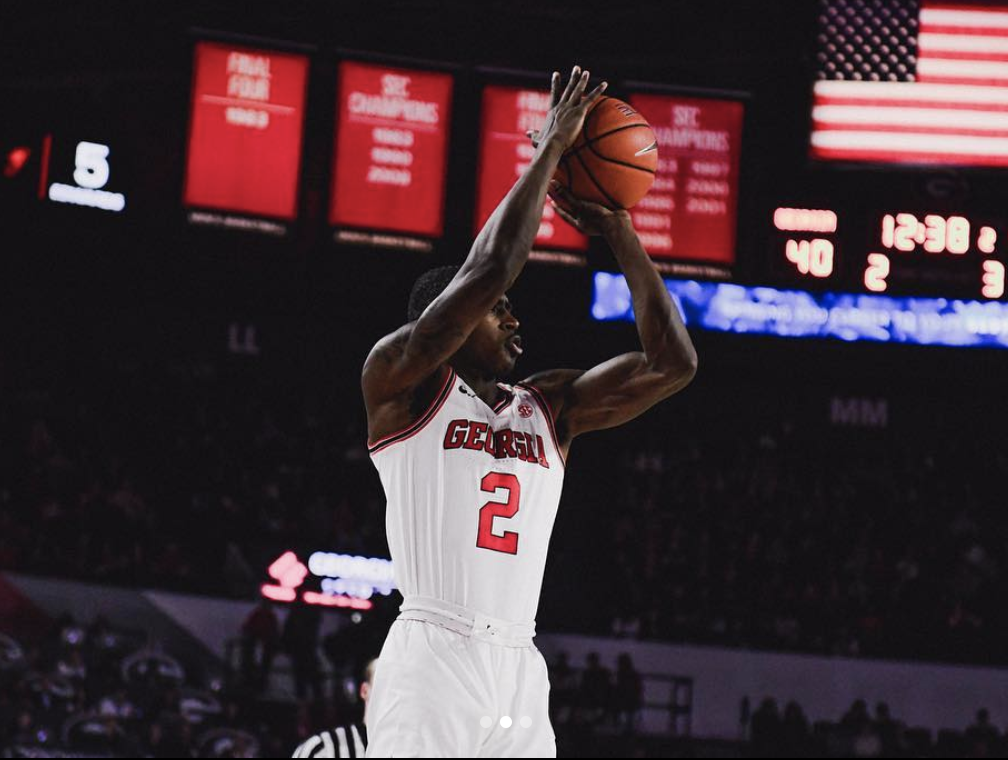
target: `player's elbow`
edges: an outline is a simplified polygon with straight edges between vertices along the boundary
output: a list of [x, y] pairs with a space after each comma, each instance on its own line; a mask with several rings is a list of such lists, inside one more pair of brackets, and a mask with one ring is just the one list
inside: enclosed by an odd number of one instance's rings
[[677, 350], [666, 352], [653, 367], [660, 377], [664, 392], [669, 396], [682, 390], [692, 382], [698, 370], [698, 356], [692, 345], [681, 347]]
[[478, 245], [473, 248], [468, 259], [463, 267], [463, 274], [470, 286], [477, 290], [498, 291], [502, 292], [510, 286], [513, 280], [513, 274], [506, 256], [501, 255], [500, 249], [487, 245]]

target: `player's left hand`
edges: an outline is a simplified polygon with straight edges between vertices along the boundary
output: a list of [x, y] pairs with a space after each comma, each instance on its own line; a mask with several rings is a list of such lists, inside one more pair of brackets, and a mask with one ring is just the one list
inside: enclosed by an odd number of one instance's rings
[[548, 192], [552, 204], [558, 215], [581, 232], [590, 236], [604, 235], [623, 225], [632, 225], [630, 213], [623, 209], [613, 210], [599, 204], [577, 198], [566, 188], [556, 180], [550, 180]]

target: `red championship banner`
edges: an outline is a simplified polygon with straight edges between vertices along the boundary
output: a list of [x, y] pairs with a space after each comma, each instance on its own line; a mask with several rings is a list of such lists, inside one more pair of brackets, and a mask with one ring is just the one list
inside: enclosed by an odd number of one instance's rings
[[[550, 92], [492, 85], [484, 88], [482, 110], [476, 210], [476, 232], [480, 230], [503, 198], [528, 166], [534, 151], [525, 132], [541, 128], [549, 109]], [[537, 247], [575, 251], [586, 251], [588, 243], [587, 238], [560, 218], [547, 201], [535, 243]]]
[[631, 212], [635, 226], [648, 253], [655, 258], [712, 262], [729, 265], [735, 264], [740, 161], [744, 108], [739, 101], [650, 94], [633, 94], [627, 100], [648, 120], [656, 135], [659, 147], [659, 167], [653, 187]]
[[331, 225], [363, 228], [435, 237], [443, 233], [447, 156], [454, 79], [450, 74], [347, 61], [340, 64], [337, 127], [334, 155], [333, 182], [329, 217]]
[[291, 220], [296, 216], [308, 66], [308, 59], [304, 56], [200, 41], [195, 48], [193, 89], [184, 199], [186, 205]]

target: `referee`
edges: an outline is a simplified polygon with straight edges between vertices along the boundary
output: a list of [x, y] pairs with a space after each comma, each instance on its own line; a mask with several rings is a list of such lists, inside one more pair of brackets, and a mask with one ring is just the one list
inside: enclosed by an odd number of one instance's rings
[[[325, 730], [309, 738], [294, 751], [293, 758], [365, 758], [367, 739], [364, 723], [344, 725], [331, 730]], [[359, 695], [364, 704], [366, 713], [377, 660], [373, 658], [366, 666], [364, 679], [359, 688]]]

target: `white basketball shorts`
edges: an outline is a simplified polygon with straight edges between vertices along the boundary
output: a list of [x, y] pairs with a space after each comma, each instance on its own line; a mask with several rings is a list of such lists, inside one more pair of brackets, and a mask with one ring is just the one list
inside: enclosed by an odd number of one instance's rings
[[545, 660], [528, 638], [503, 635], [484, 619], [461, 626], [432, 622], [435, 616], [413, 615], [405, 611], [392, 626], [379, 657], [367, 711], [368, 758], [405, 757], [556, 757], [556, 742], [548, 714], [549, 683]]

